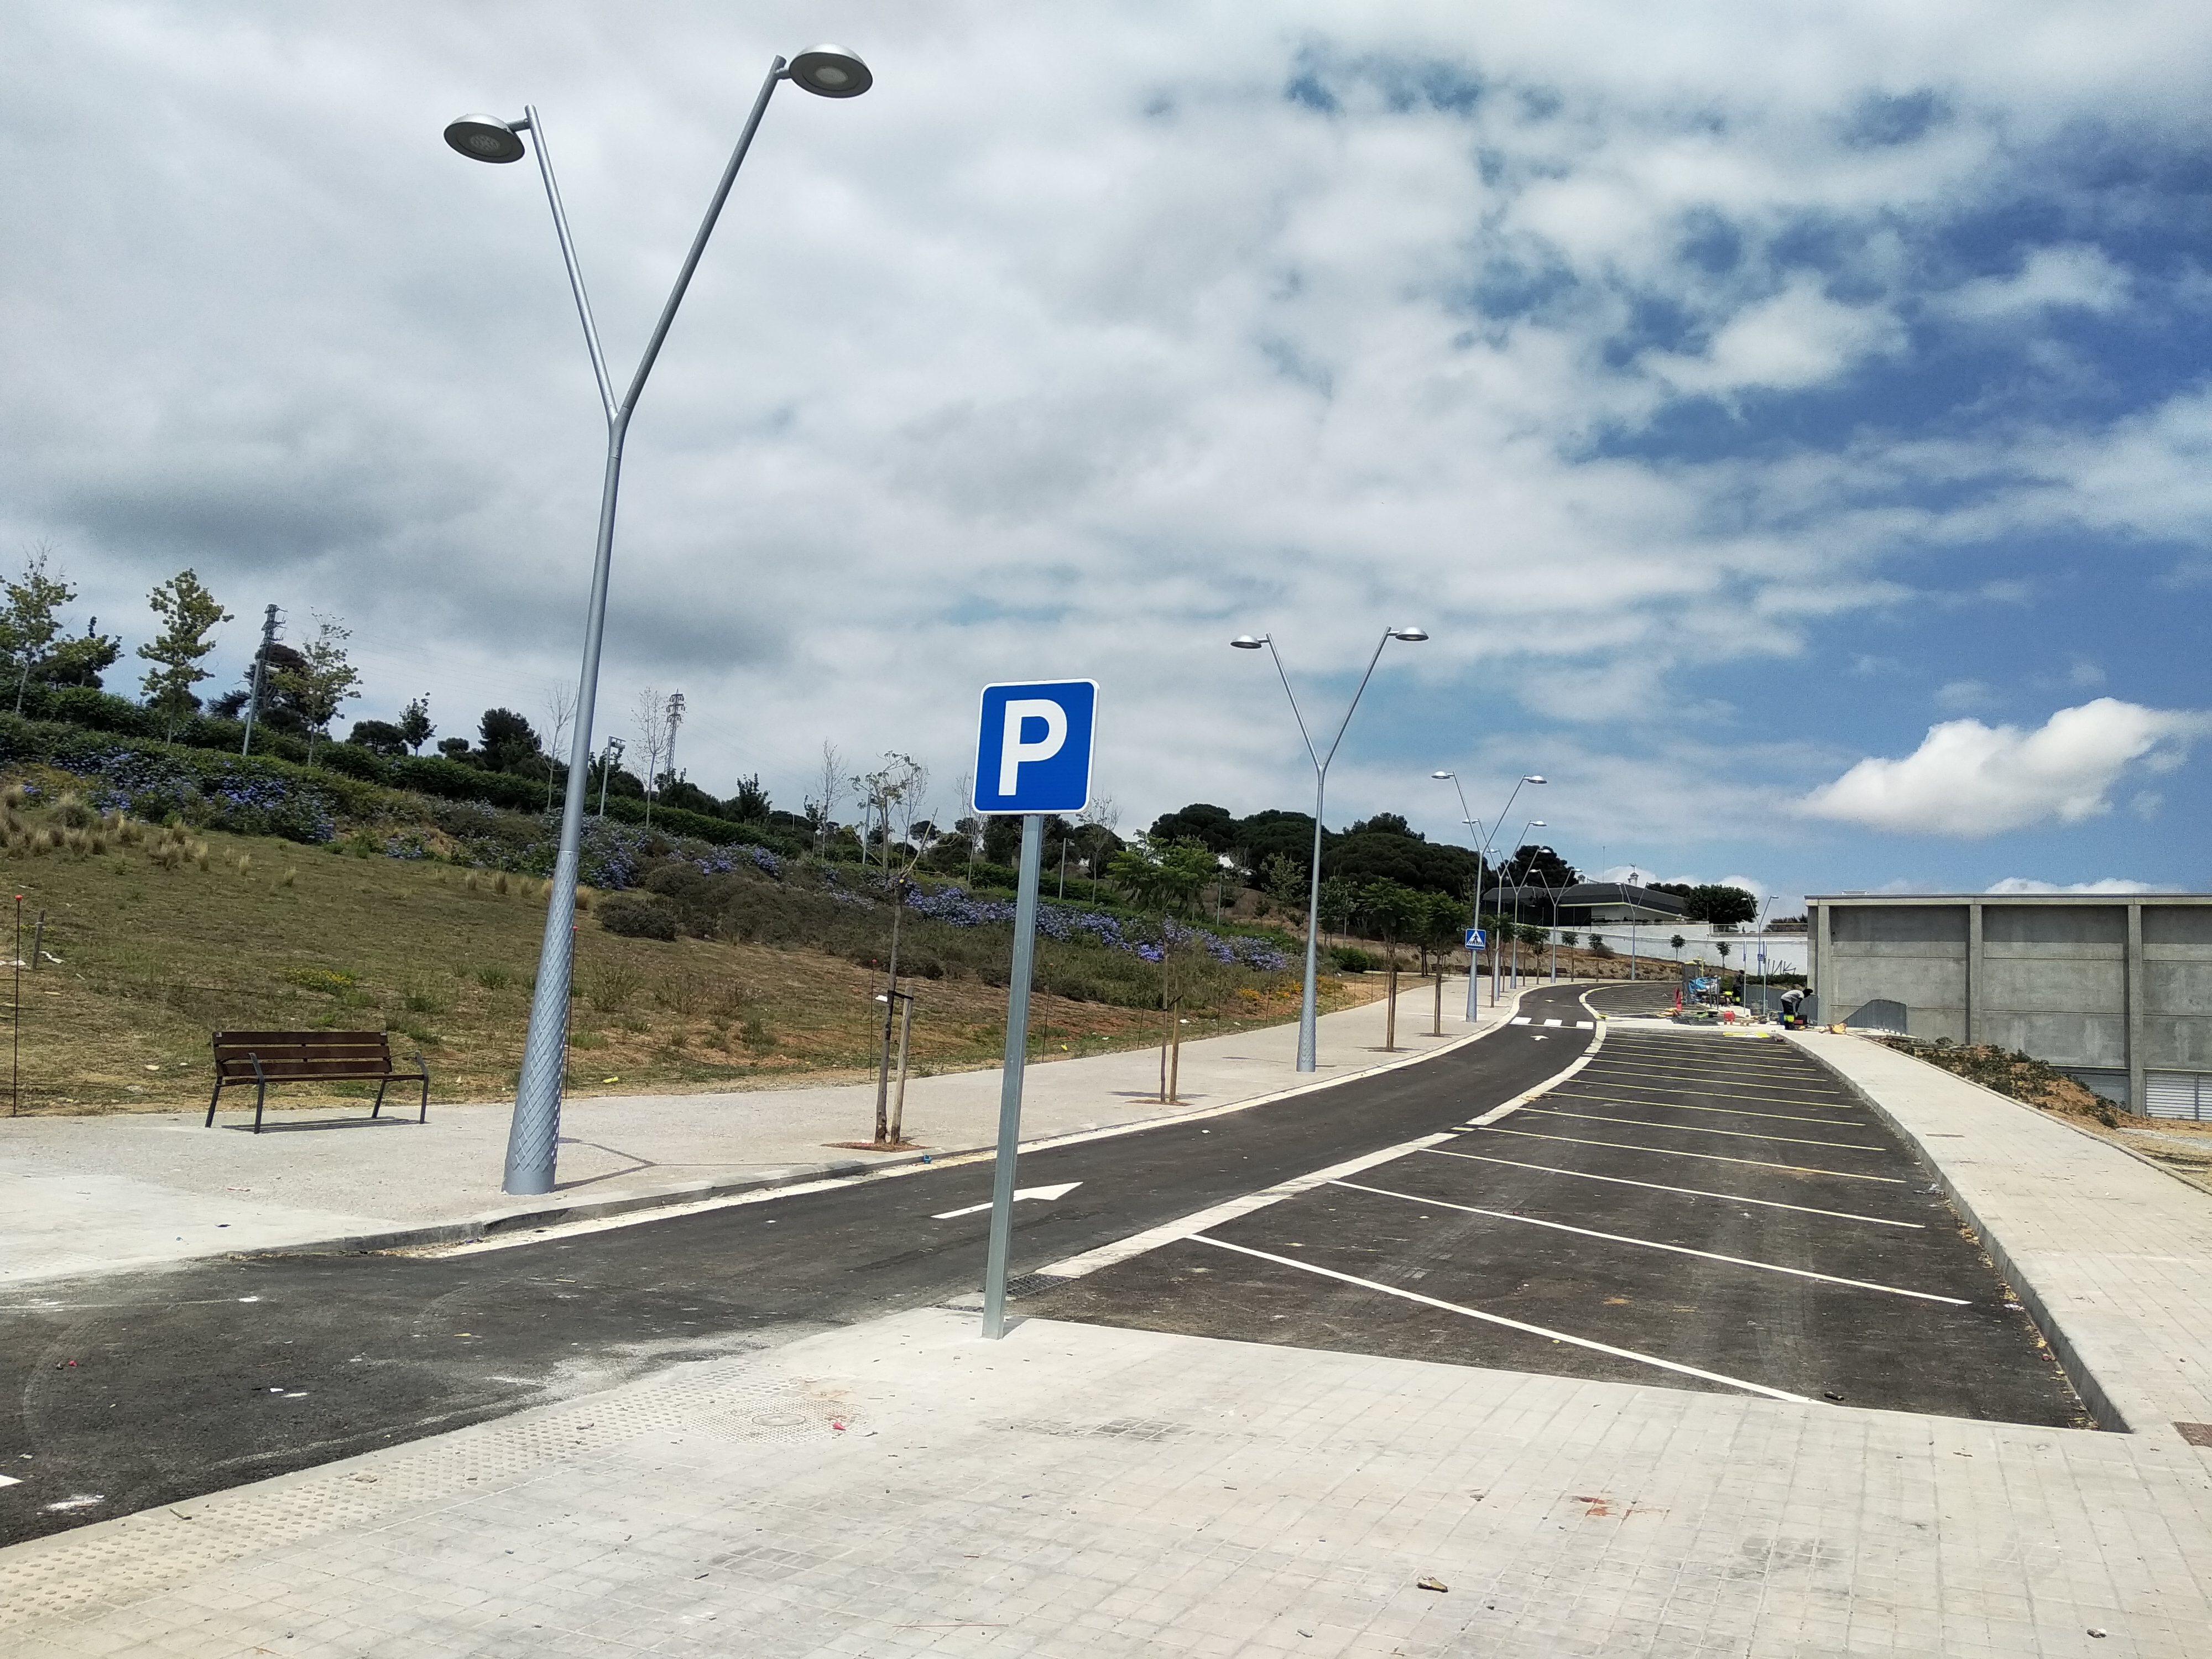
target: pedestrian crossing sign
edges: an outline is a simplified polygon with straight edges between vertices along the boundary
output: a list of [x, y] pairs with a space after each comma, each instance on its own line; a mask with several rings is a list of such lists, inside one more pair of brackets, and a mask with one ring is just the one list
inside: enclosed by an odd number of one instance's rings
[[1479, 927], [1470, 927], [1465, 931], [1465, 947], [1470, 950], [1479, 950], [1486, 947], [1487, 942], [1486, 931]]

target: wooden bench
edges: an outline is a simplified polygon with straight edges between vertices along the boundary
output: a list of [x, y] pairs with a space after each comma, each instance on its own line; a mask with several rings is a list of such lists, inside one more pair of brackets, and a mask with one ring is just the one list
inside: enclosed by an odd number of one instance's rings
[[222, 1091], [230, 1086], [252, 1084], [257, 1090], [254, 1133], [260, 1133], [267, 1085], [282, 1082], [374, 1081], [380, 1085], [371, 1117], [378, 1117], [391, 1081], [420, 1081], [422, 1094], [418, 1122], [426, 1121], [429, 1079], [421, 1053], [416, 1052], [414, 1072], [396, 1072], [386, 1031], [235, 1031], [214, 1033], [212, 1039], [217, 1082], [204, 1127], [211, 1127]]

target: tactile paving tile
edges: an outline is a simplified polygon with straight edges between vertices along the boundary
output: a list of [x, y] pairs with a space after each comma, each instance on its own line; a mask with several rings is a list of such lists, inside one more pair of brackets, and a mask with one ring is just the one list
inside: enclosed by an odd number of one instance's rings
[[839, 1394], [749, 1363], [738, 1373], [718, 1364], [707, 1375], [675, 1375], [606, 1399], [564, 1404], [439, 1437], [416, 1450], [394, 1449], [319, 1471], [168, 1505], [0, 1553], [0, 1631], [40, 1620], [122, 1607], [160, 1590], [189, 1583], [214, 1568], [300, 1538], [494, 1492], [534, 1476], [552, 1462], [587, 1458], [647, 1434], [677, 1430], [728, 1440], [781, 1443], [824, 1437], [852, 1427], [855, 1418]]

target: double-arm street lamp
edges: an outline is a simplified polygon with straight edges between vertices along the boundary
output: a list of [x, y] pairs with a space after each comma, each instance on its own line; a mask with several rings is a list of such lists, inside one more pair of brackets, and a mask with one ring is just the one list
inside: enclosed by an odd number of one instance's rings
[[[1484, 884], [1490, 857], [1494, 851], [1494, 842], [1486, 839], [1480, 823], [1470, 815], [1457, 773], [1440, 769], [1431, 774], [1433, 780], [1452, 781], [1462, 810], [1462, 823], [1470, 829], [1478, 860], [1471, 926], [1480, 928]], [[1475, 953], [1471, 951], [1466, 1019], [1471, 1023], [1479, 1018], [1479, 996]], [[1501, 812], [1491, 822], [1498, 826], [1510, 811], [1521, 787], [1528, 784], [1545, 785], [1548, 780], [1540, 775], [1525, 775], [1519, 779]], [[1500, 951], [1493, 947], [1492, 1006], [1498, 1000], [1497, 969]]]
[[[1527, 872], [1515, 875], [1513, 891], [1513, 923], [1515, 933], [1513, 942], [1511, 975], [1514, 989], [1520, 989], [1519, 963], [1520, 933], [1519, 906]], [[1544, 820], [1531, 820], [1527, 823], [1515, 843], [1513, 856], [1517, 863], [1520, 851], [1528, 845], [1527, 837], [1528, 830], [1539, 827], [1548, 827]]]
[[585, 809], [623, 441], [637, 403], [777, 83], [787, 79], [817, 95], [840, 100], [865, 94], [873, 79], [861, 59], [840, 47], [822, 45], [787, 60], [775, 58], [630, 382], [618, 397], [606, 366], [538, 112], [528, 105], [518, 121], [477, 114], [461, 117], [445, 128], [445, 141], [462, 156], [493, 164], [519, 161], [533, 146], [597, 382], [607, 428], [606, 453], [582, 665], [556, 861], [506, 1161], [503, 1190], [514, 1194], [548, 1194], [554, 1185], [569, 995], [581, 822]]
[[1297, 1071], [1310, 1073], [1317, 1068], [1317, 1026], [1316, 1022], [1318, 912], [1326, 775], [1382, 651], [1392, 640], [1416, 643], [1430, 637], [1420, 628], [1391, 628], [1385, 629], [1327, 755], [1316, 751], [1272, 636], [1240, 635], [1231, 641], [1232, 647], [1245, 650], [1267, 649], [1273, 660], [1316, 772], [1316, 790], [1310, 884], [1310, 902]]

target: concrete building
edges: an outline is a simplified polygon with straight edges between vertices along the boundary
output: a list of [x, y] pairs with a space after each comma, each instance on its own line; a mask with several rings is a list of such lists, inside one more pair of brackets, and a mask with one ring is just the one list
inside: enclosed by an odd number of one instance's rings
[[1871, 1002], [1901, 1004], [1905, 1031], [1917, 1037], [1996, 1045], [2042, 1059], [2129, 1109], [2166, 1116], [2212, 1119], [2212, 895], [1916, 896], [1851, 895], [1809, 898], [1810, 973], [1821, 1019], [1845, 1022]]

